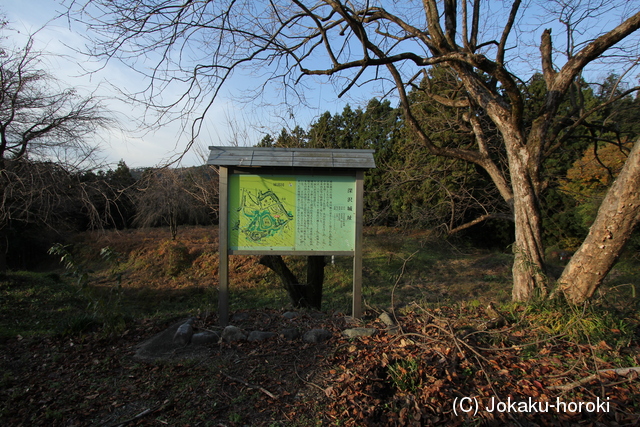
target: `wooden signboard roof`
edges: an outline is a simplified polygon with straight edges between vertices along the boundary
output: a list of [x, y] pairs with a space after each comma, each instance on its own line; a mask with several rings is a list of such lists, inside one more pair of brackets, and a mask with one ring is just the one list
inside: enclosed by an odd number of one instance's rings
[[373, 156], [374, 150], [360, 149], [321, 149], [299, 148], [265, 147], [231, 147], [211, 146], [207, 164], [219, 166], [254, 167], [293, 167], [316, 168], [361, 169], [368, 169], [375, 168], [375, 162]]

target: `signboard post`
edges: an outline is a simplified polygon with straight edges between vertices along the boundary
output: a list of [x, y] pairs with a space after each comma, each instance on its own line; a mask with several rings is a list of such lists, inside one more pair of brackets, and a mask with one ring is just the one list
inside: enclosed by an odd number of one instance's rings
[[[352, 315], [358, 318], [361, 314], [363, 179], [364, 169], [374, 167], [372, 150], [343, 150], [210, 147], [211, 153], [208, 163], [220, 166], [219, 276], [219, 323], [226, 326], [228, 320], [228, 256], [232, 254], [247, 255], [342, 255], [353, 256], [353, 292]], [[359, 159], [366, 156], [367, 162], [353, 162], [354, 156]], [[291, 165], [282, 162], [282, 158], [291, 160]], [[347, 156], [343, 167], [340, 160]]]

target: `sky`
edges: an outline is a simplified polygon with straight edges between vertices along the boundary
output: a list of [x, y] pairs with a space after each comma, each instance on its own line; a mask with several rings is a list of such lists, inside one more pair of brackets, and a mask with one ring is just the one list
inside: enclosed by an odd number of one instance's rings
[[[161, 165], [181, 155], [190, 136], [189, 124], [185, 130], [178, 122], [142, 132], [137, 126], [146, 112], [140, 107], [117, 99], [118, 91], [136, 91], [146, 85], [139, 75], [116, 61], [111, 61], [102, 68], [75, 53], [74, 48], [81, 49], [86, 43], [81, 34], [75, 32], [81, 27], [77, 24], [70, 25], [65, 18], [53, 19], [64, 9], [60, 4], [61, 0], [0, 0], [0, 14], [6, 15], [11, 27], [20, 32], [23, 37], [35, 33], [36, 49], [56, 55], [49, 58], [52, 74], [69, 86], [107, 98], [107, 107], [115, 112], [119, 125], [96, 136], [96, 142], [100, 142], [105, 161], [113, 167], [118, 161], [124, 160], [130, 168]], [[239, 102], [237, 95], [245, 89], [251, 76], [238, 74], [223, 87], [207, 117], [195, 146], [182, 159], [182, 166], [204, 165], [208, 151], [207, 147], [213, 145], [255, 145], [267, 134], [277, 135], [283, 127], [291, 129], [298, 125], [305, 129], [324, 112], [340, 113], [348, 102], [353, 107], [365, 106], [367, 101], [377, 94], [371, 90], [376, 84], [350, 90], [346, 96], [339, 98], [333, 85], [319, 78], [305, 80], [311, 89], [307, 94], [309, 103], [304, 107], [261, 108], [254, 104]], [[515, 60], [510, 66], [519, 75], [526, 78], [539, 67], [539, 38], [543, 28], [554, 27], [554, 46], [562, 51], [561, 29], [547, 17], [547, 11], [536, 9], [533, 2], [520, 26]], [[491, 13], [486, 22], [489, 26], [507, 12], [509, 5], [501, 1], [486, 3]], [[622, 0], [606, 0], [615, 2], [618, 9], [627, 13], [634, 9], [633, 2]], [[593, 20], [594, 26], [615, 26], [619, 21], [608, 22], [604, 15]], [[278, 88], [264, 94], [269, 102], [278, 98]], [[601, 79], [613, 70], [607, 64], [595, 79]], [[85, 73], [86, 68], [100, 70], [90, 74]], [[401, 7], [390, 2], [389, 7]], [[516, 69], [515, 61], [522, 65]], [[405, 12], [407, 4], [401, 4]]]
[[[156, 128], [152, 131], [139, 129], [139, 120], [144, 114], [143, 109], [117, 100], [117, 90], [135, 90], [145, 83], [130, 69], [114, 61], [95, 73], [88, 75], [78, 63], [82, 61], [85, 68], [98, 68], [77, 54], [73, 48], [81, 48], [85, 43], [81, 35], [75, 32], [77, 25], [70, 26], [65, 18], [54, 19], [63, 9], [58, 0], [0, 0], [0, 14], [4, 14], [12, 27], [24, 36], [35, 33], [35, 49], [60, 57], [48, 57], [53, 75], [69, 87], [75, 87], [86, 93], [93, 93], [106, 98], [106, 104], [115, 114], [118, 126], [95, 136], [101, 148], [101, 155], [108, 166], [113, 168], [122, 159], [131, 168], [162, 165], [181, 155], [189, 139], [190, 131], [178, 123]], [[209, 146], [230, 145], [255, 145], [268, 133], [276, 136], [284, 126], [291, 129], [297, 125], [305, 128], [325, 111], [340, 112], [348, 102], [354, 105], [360, 101], [355, 98], [338, 99], [331, 87], [318, 87], [310, 101], [312, 108], [296, 109], [295, 114], [284, 110], [258, 111], [235, 99], [234, 92], [242, 88], [242, 76], [225, 87], [203, 125], [201, 133], [195, 145], [181, 160], [181, 167], [205, 164]]]

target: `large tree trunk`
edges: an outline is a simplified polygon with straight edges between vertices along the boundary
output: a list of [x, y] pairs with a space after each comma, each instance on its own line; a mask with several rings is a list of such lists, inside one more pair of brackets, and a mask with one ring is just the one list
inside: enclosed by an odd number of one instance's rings
[[[511, 106], [511, 109], [485, 86], [474, 72], [470, 72], [466, 66], [454, 66], [461, 80], [474, 101], [483, 108], [501, 133], [507, 153], [511, 191], [501, 189], [502, 181], [506, 181], [500, 172], [490, 175], [505, 200], [512, 210], [515, 227], [515, 241], [513, 245], [514, 257], [512, 299], [516, 301], [529, 301], [537, 295], [547, 296], [547, 277], [545, 273], [544, 254], [542, 240], [542, 223], [538, 198], [540, 187], [539, 173], [541, 140], [528, 141], [520, 124], [522, 117], [521, 104]], [[488, 156], [489, 151], [481, 125], [475, 124], [474, 133], [481, 152]], [[520, 97], [511, 87], [512, 100], [516, 100]], [[489, 172], [483, 162], [475, 162], [479, 165]]]
[[287, 266], [280, 255], [265, 255], [260, 258], [259, 262], [274, 271], [279, 277], [289, 296], [294, 307], [299, 308], [311, 308], [321, 310], [323, 280], [324, 282], [324, 268], [326, 264], [323, 256], [307, 256], [307, 283], [302, 285], [296, 277]]
[[512, 188], [514, 196], [513, 208], [515, 225], [515, 241], [513, 247], [514, 254], [512, 300], [517, 301], [528, 301], [537, 295], [546, 297], [547, 289], [542, 238], [542, 224], [540, 211], [537, 199], [537, 193], [527, 165], [528, 155], [525, 145], [518, 148], [508, 148]]
[[560, 290], [563, 291], [568, 301], [575, 303], [583, 302], [591, 297], [602, 283], [604, 279], [617, 260], [620, 253], [629, 239], [634, 229], [640, 220], [640, 138], [635, 144], [627, 160], [620, 173], [608, 191], [599, 209], [595, 220], [590, 229], [589, 233], [566, 267], [558, 281]]

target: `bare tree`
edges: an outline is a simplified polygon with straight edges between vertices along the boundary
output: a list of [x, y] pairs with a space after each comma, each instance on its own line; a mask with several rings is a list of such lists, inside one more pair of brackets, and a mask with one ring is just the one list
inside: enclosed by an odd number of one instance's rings
[[205, 208], [208, 214], [213, 220], [217, 221], [219, 216], [219, 170], [212, 166], [204, 166], [191, 171], [186, 178], [188, 182], [184, 189], [195, 201]]
[[[640, 28], [640, 12], [627, 3], [558, 1], [548, 13], [561, 23], [559, 49], [555, 49], [551, 29], [538, 30], [538, 49], [524, 51], [523, 33], [518, 33], [518, 24], [532, 17], [520, 0], [502, 3], [458, 0], [406, 2], [319, 0], [262, 1], [244, 0], [211, 1], [185, 0], [142, 0], [134, 3], [122, 0], [88, 0], [83, 6], [72, 0], [71, 9], [78, 7], [79, 19], [85, 21], [96, 38], [92, 55], [121, 59], [136, 67], [144, 56], [156, 61], [149, 75], [151, 84], [144, 92], [147, 106], [165, 108], [202, 106], [200, 120], [234, 71], [251, 66], [261, 83], [275, 81], [301, 95], [306, 76], [326, 77], [340, 87], [340, 95], [370, 81], [395, 91], [406, 119], [417, 141], [434, 155], [455, 158], [476, 164], [486, 172], [509, 207], [515, 224], [513, 300], [526, 300], [547, 292], [540, 208], [541, 194], [546, 186], [542, 172], [544, 158], [563, 145], [568, 135], [591, 113], [576, 100], [573, 114], [558, 114], [561, 102], [578, 91], [573, 90], [586, 67], [613, 54], [617, 68], [627, 59], [637, 66], [638, 42], [629, 38]], [[436, 65], [450, 70], [460, 82], [460, 90], [452, 97], [433, 94], [432, 101], [452, 108], [465, 108], [475, 139], [473, 146], [450, 146], [436, 142], [413, 114], [407, 88], [427, 69]], [[524, 95], [516, 67], [523, 56], [536, 57], [535, 67], [543, 73], [546, 89], [544, 104], [529, 122], [524, 116]], [[500, 134], [509, 169], [501, 170], [489, 149], [480, 118], [488, 118]], [[589, 296], [590, 292], [571, 293], [571, 288], [584, 289], [592, 278], [577, 274], [566, 290], [575, 302]], [[186, 85], [178, 98], [168, 103], [161, 95], [175, 84]], [[620, 203], [623, 216], [637, 216], [638, 206]], [[607, 28], [601, 13], [615, 14], [618, 20]], [[629, 232], [630, 223], [618, 229], [611, 239], [619, 239]], [[600, 252], [591, 255], [614, 263], [616, 257]], [[635, 187], [638, 182], [624, 181], [622, 186]], [[196, 132], [200, 121], [193, 121]]]
[[204, 223], [208, 221], [207, 211], [211, 209], [214, 202], [208, 198], [214, 197], [210, 189], [205, 188], [204, 180], [192, 180], [186, 170], [164, 168], [153, 170], [148, 170], [143, 176], [138, 184], [138, 192], [134, 197], [134, 202], [136, 207], [135, 224], [142, 227], [149, 227], [163, 225], [169, 226], [172, 239], [176, 239], [179, 225], [192, 222]]
[[111, 122], [100, 100], [93, 96], [83, 97], [73, 88], [62, 88], [54, 77], [45, 70], [44, 53], [33, 50], [33, 41], [31, 37], [23, 48], [3, 49], [4, 54], [0, 58], [0, 149], [0, 160], [5, 164], [7, 160], [16, 161], [24, 159], [35, 161], [54, 161], [71, 169], [78, 169], [84, 161], [91, 160], [97, 147], [88, 143], [99, 128], [107, 126]]
[[80, 171], [93, 160], [96, 148], [88, 142], [98, 129], [112, 123], [100, 101], [92, 96], [82, 97], [73, 89], [62, 89], [53, 77], [45, 71], [44, 54], [33, 50], [33, 40], [31, 37], [23, 48], [4, 46], [0, 54], [0, 270], [6, 269], [6, 257], [8, 249], [8, 229], [15, 223], [36, 223], [52, 226], [59, 220], [64, 212], [70, 212], [69, 205], [74, 203], [76, 210], [81, 209], [99, 223], [101, 212], [96, 212], [91, 201], [94, 191], [89, 183], [79, 182]]

